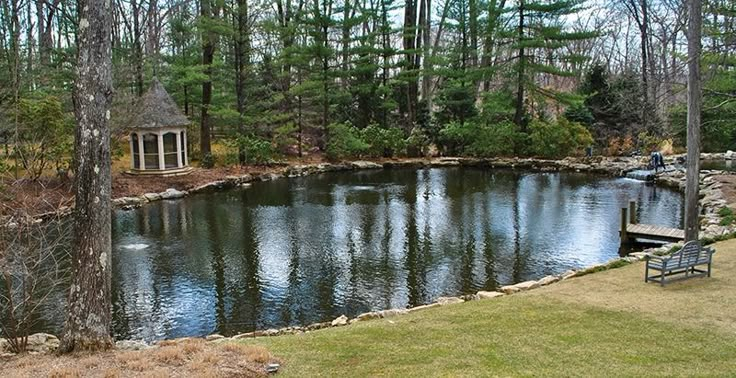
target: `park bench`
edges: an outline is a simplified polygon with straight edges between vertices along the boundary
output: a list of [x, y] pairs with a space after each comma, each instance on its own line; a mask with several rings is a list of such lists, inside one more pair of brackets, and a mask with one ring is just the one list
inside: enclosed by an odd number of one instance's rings
[[[666, 279], [670, 276], [684, 274], [683, 278], [688, 278], [698, 276], [711, 276], [711, 270], [712, 256], [715, 251], [712, 247], [702, 247], [699, 241], [692, 241], [685, 243], [680, 250], [666, 256], [646, 256], [645, 282], [653, 281], [658, 282], [662, 285], [666, 284]], [[707, 265], [707, 270], [697, 268]], [[657, 272], [650, 276], [650, 270]]]

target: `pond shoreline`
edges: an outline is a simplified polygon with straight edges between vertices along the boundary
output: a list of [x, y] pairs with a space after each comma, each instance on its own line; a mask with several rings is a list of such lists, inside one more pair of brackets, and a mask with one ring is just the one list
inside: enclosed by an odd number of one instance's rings
[[[170, 188], [163, 192], [116, 198], [113, 202], [114, 209], [130, 209], [161, 200], [175, 200], [194, 194], [248, 186], [252, 183], [299, 177], [332, 172], [390, 169], [413, 169], [455, 167], [464, 167], [484, 169], [515, 169], [533, 172], [578, 172], [621, 177], [645, 164], [647, 158], [579, 158], [570, 158], [559, 160], [524, 159], [518, 158], [483, 159], [462, 158], [410, 159], [383, 162], [359, 161], [336, 163], [292, 164], [277, 170], [251, 174], [232, 175], [184, 190]], [[482, 291], [456, 297], [441, 297], [432, 303], [406, 309], [391, 309], [363, 313], [351, 319], [343, 315], [331, 321], [316, 323], [305, 326], [294, 326], [277, 329], [258, 330], [227, 337], [217, 334], [206, 336], [207, 341], [217, 342], [247, 338], [283, 335], [308, 332], [324, 328], [344, 326], [356, 322], [397, 316], [434, 307], [454, 304], [472, 300], [485, 300], [534, 289], [561, 281], [595, 272], [616, 268], [642, 260], [648, 255], [665, 253], [680, 243], [670, 243], [660, 247], [647, 249], [605, 263], [542, 278], [500, 287], [497, 291]], [[703, 209], [701, 228], [703, 238], [719, 238], [731, 236], [736, 230], [733, 225], [721, 226], [718, 210], [729, 203], [721, 188], [723, 184], [718, 178], [729, 174], [721, 171], [706, 171], [701, 174], [701, 205]], [[684, 169], [674, 169], [657, 177], [656, 184], [680, 189], [684, 189]], [[120, 349], [145, 349], [153, 346], [142, 341], [122, 340], [116, 345]], [[71, 208], [60, 208], [56, 213], [44, 215], [43, 219], [71, 214]], [[191, 339], [181, 338], [172, 342]], [[0, 339], [0, 350], [3, 343]], [[48, 337], [50, 341], [56, 338]]]
[[[409, 159], [380, 162], [362, 160], [337, 163], [291, 164], [281, 169], [269, 172], [226, 176], [220, 179], [202, 184], [183, 190], [170, 188], [163, 192], [154, 192], [133, 196], [116, 198], [112, 201], [114, 209], [130, 209], [161, 200], [176, 200], [190, 195], [247, 186], [254, 182], [261, 182], [333, 172], [347, 172], [365, 170], [392, 169], [413, 169], [455, 167], [464, 167], [484, 169], [502, 169], [523, 170], [531, 172], [576, 172], [621, 177], [634, 170], [640, 169], [648, 163], [648, 157], [594, 157], [590, 158], [567, 158], [559, 160], [551, 160], [528, 158], [495, 158], [489, 159], [465, 158]], [[728, 198], [721, 189], [723, 184], [722, 176], [736, 176], [729, 172], [721, 171], [702, 171], [700, 188], [702, 213], [701, 226], [705, 238], [718, 237], [736, 231], [720, 225], [721, 219], [717, 210], [736, 202], [736, 198]], [[685, 169], [672, 169], [658, 175], [653, 184], [676, 189], [682, 192], [685, 188]], [[702, 159], [714, 159], [721, 158], [726, 154], [703, 154]], [[667, 156], [667, 162], [671, 167], [681, 155]], [[67, 214], [71, 213], [71, 208], [61, 209]], [[58, 212], [51, 215], [58, 217]]]

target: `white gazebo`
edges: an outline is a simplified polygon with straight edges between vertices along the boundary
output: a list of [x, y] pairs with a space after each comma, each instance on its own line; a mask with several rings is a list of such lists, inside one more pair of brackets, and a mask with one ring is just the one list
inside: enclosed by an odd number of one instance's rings
[[170, 175], [185, 174], [191, 171], [188, 162], [187, 140], [186, 129], [190, 123], [158, 80], [154, 78], [150, 89], [137, 103], [130, 130], [131, 166], [130, 174]]

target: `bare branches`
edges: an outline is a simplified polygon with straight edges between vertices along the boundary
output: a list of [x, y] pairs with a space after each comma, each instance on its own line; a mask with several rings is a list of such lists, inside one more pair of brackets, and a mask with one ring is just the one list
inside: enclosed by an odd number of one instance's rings
[[0, 333], [9, 341], [12, 352], [19, 353], [25, 350], [27, 342], [27, 336], [33, 328], [41, 307], [45, 306], [49, 297], [61, 289], [68, 274], [67, 260], [70, 232], [65, 220], [58, 217], [46, 222], [42, 222], [34, 218], [35, 209], [23, 208], [16, 208], [12, 214], [4, 220], [0, 228], [0, 321]]

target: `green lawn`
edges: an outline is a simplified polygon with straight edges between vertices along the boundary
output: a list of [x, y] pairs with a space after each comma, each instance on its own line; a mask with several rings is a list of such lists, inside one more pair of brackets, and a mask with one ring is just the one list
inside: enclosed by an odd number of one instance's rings
[[346, 327], [318, 331], [305, 334], [243, 341], [264, 346], [283, 361], [282, 372], [284, 376], [585, 376], [733, 376], [736, 372], [736, 278], [732, 278], [736, 263], [736, 240], [718, 243], [713, 279], [690, 279], [662, 288], [655, 284], [645, 285], [641, 279], [643, 263], [570, 280], [537, 290], [496, 299], [471, 302], [426, 310], [403, 316], [359, 323]]

